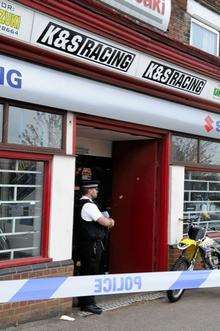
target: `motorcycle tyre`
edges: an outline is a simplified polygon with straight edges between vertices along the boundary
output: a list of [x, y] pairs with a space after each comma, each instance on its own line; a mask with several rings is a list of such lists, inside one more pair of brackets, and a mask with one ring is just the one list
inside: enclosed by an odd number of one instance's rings
[[[181, 258], [177, 259], [173, 266], [171, 267], [171, 271], [187, 270], [190, 266], [190, 265], [189, 261], [185, 258], [183, 257], [179, 257]], [[179, 301], [183, 294], [185, 290], [180, 290], [180, 294], [178, 295], [176, 295], [174, 294], [176, 290], [168, 290], [167, 292], [167, 296], [168, 300], [172, 303]], [[184, 266], [184, 269], [180, 269], [180, 266]]]

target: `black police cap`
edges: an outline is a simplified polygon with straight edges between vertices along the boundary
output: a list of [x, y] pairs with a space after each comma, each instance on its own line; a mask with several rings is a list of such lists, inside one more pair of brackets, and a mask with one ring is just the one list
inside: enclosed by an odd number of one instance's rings
[[100, 183], [99, 181], [91, 180], [85, 180], [81, 182], [81, 188], [98, 188], [98, 187]]

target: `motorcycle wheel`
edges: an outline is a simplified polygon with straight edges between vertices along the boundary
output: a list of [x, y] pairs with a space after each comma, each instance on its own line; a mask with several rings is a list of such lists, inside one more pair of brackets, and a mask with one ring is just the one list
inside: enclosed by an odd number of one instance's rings
[[[177, 259], [173, 266], [171, 267], [171, 271], [182, 271], [187, 270], [190, 266], [190, 264], [188, 260], [183, 257], [179, 257], [181, 258]], [[183, 289], [180, 289], [176, 290], [168, 290], [167, 293], [167, 297], [168, 299], [171, 303], [176, 302], [181, 298], [185, 290]]]

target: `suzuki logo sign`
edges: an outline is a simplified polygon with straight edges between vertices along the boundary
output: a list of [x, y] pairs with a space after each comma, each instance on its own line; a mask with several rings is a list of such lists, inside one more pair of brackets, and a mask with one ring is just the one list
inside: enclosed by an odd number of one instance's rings
[[214, 129], [216, 132], [220, 132], [220, 120], [216, 121], [215, 122], [209, 114], [204, 120], [204, 128], [207, 133], [209, 133], [213, 131]]
[[214, 129], [213, 124], [214, 122], [212, 118], [208, 115], [205, 119], [205, 121], [204, 128], [207, 133], [208, 133]]
[[171, 10], [171, 0], [99, 0], [105, 3], [112, 7], [113, 7], [141, 21], [145, 22], [154, 26], [164, 31], [167, 30], [170, 18]]

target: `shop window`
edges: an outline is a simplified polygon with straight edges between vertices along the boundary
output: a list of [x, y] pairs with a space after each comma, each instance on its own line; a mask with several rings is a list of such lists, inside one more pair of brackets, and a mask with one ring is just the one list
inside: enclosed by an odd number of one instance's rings
[[198, 147], [198, 143], [197, 139], [189, 138], [178, 136], [172, 136], [172, 161], [178, 162], [193, 163], [197, 162]]
[[199, 162], [202, 164], [209, 165], [220, 165], [220, 143], [211, 142], [211, 141], [200, 140], [199, 151], [200, 149], [200, 158]]
[[4, 260], [38, 256], [41, 256], [41, 232], [42, 208], [43, 186], [44, 166], [44, 162], [23, 160], [5, 159], [0, 158], [0, 261]]
[[51, 113], [37, 111], [11, 106], [9, 108], [9, 113], [8, 138], [8, 142], [14, 144], [18, 144], [41, 147], [54, 148], [62, 148], [62, 115]]
[[192, 18], [191, 23], [190, 44], [204, 51], [214, 55], [219, 55], [219, 32], [212, 28]]
[[[210, 216], [210, 220], [208, 222], [208, 230], [216, 230], [220, 231], [220, 173], [209, 172], [185, 171], [184, 194], [184, 218], [189, 218], [194, 215], [199, 215], [203, 212], [208, 212]], [[200, 222], [203, 226], [207, 226], [207, 221], [201, 220]], [[187, 224], [184, 224], [184, 233], [188, 232], [187, 231]]]

